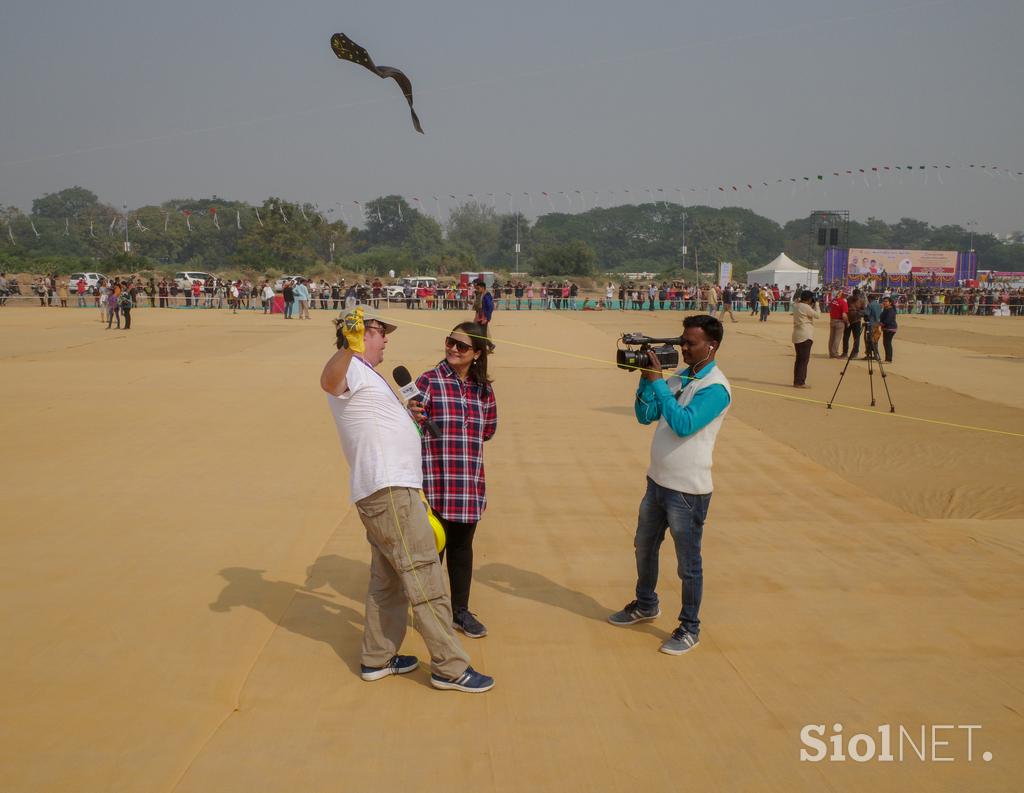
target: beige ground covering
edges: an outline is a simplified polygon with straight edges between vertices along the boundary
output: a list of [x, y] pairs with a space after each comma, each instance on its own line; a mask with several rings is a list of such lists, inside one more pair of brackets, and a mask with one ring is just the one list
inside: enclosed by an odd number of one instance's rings
[[[731, 323], [718, 360], [735, 387], [734, 404], [717, 444], [714, 497], [704, 538], [705, 591], [701, 645], [686, 657], [666, 657], [656, 647], [674, 626], [680, 587], [670, 543], [663, 554], [663, 617], [633, 630], [611, 627], [604, 617], [630, 600], [635, 579], [631, 544], [652, 429], [636, 425], [630, 409], [637, 378], [610, 365], [620, 330], [678, 335], [680, 316], [668, 313], [499, 312], [495, 325], [499, 432], [486, 451], [490, 506], [478, 533], [473, 605], [492, 635], [467, 643], [477, 667], [497, 677], [497, 688], [482, 697], [432, 690], [425, 671], [365, 684], [356, 676], [368, 555], [358, 518], [347, 501], [346, 466], [317, 381], [333, 337], [326, 311], [305, 322], [213, 311], [137, 310], [132, 331], [107, 331], [91, 309], [0, 309], [0, 414], [2, 506], [0, 790], [7, 791], [338, 791], [1019, 790], [1024, 783], [1024, 483], [1024, 439], [889, 416], [877, 374], [875, 413], [824, 407], [841, 367], [823, 357], [827, 323], [820, 324], [806, 392], [793, 390], [789, 318]], [[899, 414], [1024, 433], [1024, 320], [995, 318], [903, 317], [888, 383]], [[939, 732], [937, 754], [955, 762], [922, 762], [907, 748], [903, 762], [799, 762], [801, 726], [839, 722], [846, 737], [882, 725], [977, 725], [969, 763], [964, 730]], [[438, 361], [442, 336], [462, 315], [400, 310], [384, 374], [401, 362], [416, 374]], [[853, 364], [837, 401], [866, 408], [869, 376], [860, 362]], [[422, 654], [420, 638], [411, 631], [406, 650]]]

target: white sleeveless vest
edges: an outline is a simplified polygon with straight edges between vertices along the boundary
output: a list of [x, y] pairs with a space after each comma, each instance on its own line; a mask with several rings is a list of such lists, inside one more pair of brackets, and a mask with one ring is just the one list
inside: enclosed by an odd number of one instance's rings
[[[674, 432], [663, 417], [659, 420], [651, 446], [651, 460], [647, 475], [656, 483], [666, 488], [690, 494], [710, 494], [713, 489], [711, 469], [715, 441], [729, 406], [711, 422], [690, 436], [681, 437]], [[731, 390], [728, 380], [716, 364], [706, 375], [683, 384], [682, 379], [674, 374], [665, 381], [673, 394], [677, 393], [682, 385], [683, 389], [677, 401], [680, 406], [686, 406], [699, 390], [714, 385], [722, 385], [729, 394], [731, 403]]]

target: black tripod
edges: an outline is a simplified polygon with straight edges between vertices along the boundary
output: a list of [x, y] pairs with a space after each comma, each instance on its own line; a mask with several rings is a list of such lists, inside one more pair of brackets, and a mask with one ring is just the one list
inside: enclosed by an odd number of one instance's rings
[[[889, 403], [890, 413], [895, 413], [895, 408], [890, 395], [887, 383], [887, 376], [878, 353], [878, 344], [866, 334], [864, 339], [866, 350], [865, 359], [867, 363], [870, 393], [870, 406], [874, 407], [876, 403], [873, 381], [874, 364], [877, 363], [884, 389]], [[857, 351], [857, 347], [853, 346], [844, 365], [834, 392], [827, 404], [827, 409], [831, 409], [847, 370]]]

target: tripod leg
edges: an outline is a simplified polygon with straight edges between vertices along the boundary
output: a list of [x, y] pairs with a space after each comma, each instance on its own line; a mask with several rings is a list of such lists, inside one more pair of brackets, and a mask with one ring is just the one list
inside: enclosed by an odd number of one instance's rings
[[832, 396], [827, 403], [827, 409], [831, 409], [834, 400], [842, 383], [853, 356], [853, 352], [850, 352], [842, 370], [841, 371], [840, 376]]
[[890, 413], [895, 413], [895, 408], [891, 398], [887, 383], [887, 376], [880, 358], [877, 358], [878, 365], [882, 381], [886, 394], [890, 409]]
[[873, 386], [873, 365], [874, 357], [870, 351], [868, 353], [867, 364], [869, 380], [870, 402], [870, 406], [874, 407], [876, 403]]

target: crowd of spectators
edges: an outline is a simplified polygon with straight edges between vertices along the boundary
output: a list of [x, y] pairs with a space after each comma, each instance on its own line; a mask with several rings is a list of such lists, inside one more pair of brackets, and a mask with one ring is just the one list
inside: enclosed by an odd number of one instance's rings
[[[185, 284], [174, 279], [131, 276], [115, 279], [131, 291], [136, 306], [218, 309], [253, 309], [273, 313], [276, 296], [284, 297], [280, 310], [290, 319], [296, 310], [301, 318], [311, 309], [338, 311], [361, 303], [378, 308], [383, 304], [403, 304], [408, 309], [431, 310], [470, 310], [474, 304], [473, 285], [456, 282], [385, 285], [379, 277], [346, 285], [345, 280], [305, 279], [262, 280], [210, 278]], [[609, 282], [594, 295], [583, 295], [580, 286], [573, 280], [495, 281], [489, 288], [496, 310], [666, 310], [722, 312], [747, 311], [764, 322], [776, 311], [788, 312], [803, 286], [792, 287], [775, 284], [700, 285], [685, 281], [637, 282], [633, 281]], [[861, 288], [866, 293], [890, 298], [900, 314], [992, 315], [1004, 309], [1012, 316], [1024, 316], [1024, 289], [997, 284], [974, 288], [952, 287]], [[98, 305], [106, 280], [91, 285], [80, 279], [73, 283], [54, 274], [35, 278], [28, 289], [42, 306]], [[824, 313], [841, 292], [848, 296], [852, 290], [840, 282], [813, 287], [814, 303]], [[0, 273], [0, 306], [11, 296], [24, 296], [18, 282]]]

